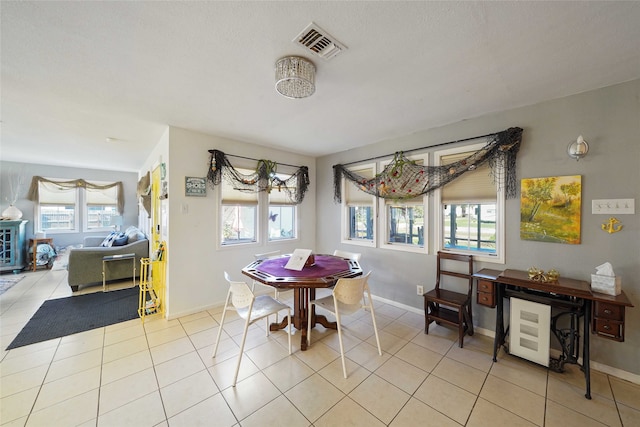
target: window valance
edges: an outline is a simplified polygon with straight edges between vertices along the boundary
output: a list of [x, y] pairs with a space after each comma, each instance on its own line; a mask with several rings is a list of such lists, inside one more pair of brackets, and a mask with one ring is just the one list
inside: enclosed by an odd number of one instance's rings
[[359, 190], [377, 197], [388, 199], [408, 199], [423, 195], [441, 187], [459, 177], [468, 171], [472, 171], [485, 164], [489, 165], [490, 173], [494, 181], [502, 174], [504, 175], [505, 194], [507, 198], [515, 198], [517, 193], [516, 164], [516, 156], [521, 144], [522, 128], [513, 127], [501, 132], [478, 138], [486, 138], [487, 142], [484, 147], [464, 158], [448, 164], [439, 166], [427, 166], [419, 165], [405, 157], [403, 152], [396, 152], [392, 161], [378, 174], [373, 177], [366, 177], [352, 171], [345, 165], [334, 165], [334, 200], [339, 204], [342, 200], [342, 177], [355, 184]]
[[84, 188], [98, 191], [103, 190], [108, 193], [115, 187], [117, 190], [117, 206], [118, 212], [121, 216], [124, 211], [124, 200], [123, 185], [121, 181], [107, 184], [98, 184], [92, 183], [83, 179], [78, 179], [66, 181], [49, 179], [38, 176], [34, 176], [32, 179], [31, 185], [26, 199], [39, 203], [41, 198], [39, 192], [40, 184], [50, 185], [53, 189], [57, 189], [61, 191], [79, 188]]
[[307, 166], [293, 166], [297, 169], [286, 179], [281, 179], [276, 175], [278, 163], [270, 160], [243, 158], [257, 161], [255, 172], [242, 173], [231, 164], [227, 155], [219, 150], [209, 150], [210, 154], [209, 167], [207, 175], [207, 180], [212, 187], [221, 183], [223, 179], [236, 190], [250, 193], [278, 191], [284, 192], [292, 203], [298, 204], [302, 202], [310, 184]]

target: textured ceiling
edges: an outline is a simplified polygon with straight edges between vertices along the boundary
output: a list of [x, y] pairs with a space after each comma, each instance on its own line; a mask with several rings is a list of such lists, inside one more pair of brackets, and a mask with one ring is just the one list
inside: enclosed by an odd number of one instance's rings
[[[536, 103], [640, 78], [640, 2], [92, 2], [1, 2], [1, 156], [3, 160], [136, 171], [169, 125], [315, 156], [336, 152], [493, 112]], [[274, 88], [274, 63], [280, 57], [292, 54], [305, 56], [317, 64], [316, 93], [309, 98], [294, 101], [278, 95]], [[331, 61], [314, 58], [291, 40], [313, 20], [349, 48]]]

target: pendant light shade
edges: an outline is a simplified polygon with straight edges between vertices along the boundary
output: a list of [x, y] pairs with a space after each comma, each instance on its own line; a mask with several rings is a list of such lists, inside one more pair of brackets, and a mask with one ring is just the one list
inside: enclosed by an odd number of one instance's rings
[[307, 97], [311, 95], [315, 92], [315, 67], [313, 63], [304, 58], [295, 56], [288, 56], [277, 60], [275, 68], [276, 79], [275, 87], [278, 92], [285, 97], [294, 99]]

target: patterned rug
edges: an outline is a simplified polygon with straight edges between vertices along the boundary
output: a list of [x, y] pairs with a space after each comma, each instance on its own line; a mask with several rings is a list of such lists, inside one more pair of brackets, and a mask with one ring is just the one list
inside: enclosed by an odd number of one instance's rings
[[4, 275], [0, 276], [0, 295], [1, 295], [7, 291], [25, 277], [25, 275], [15, 275], [11, 274], [13, 275]]

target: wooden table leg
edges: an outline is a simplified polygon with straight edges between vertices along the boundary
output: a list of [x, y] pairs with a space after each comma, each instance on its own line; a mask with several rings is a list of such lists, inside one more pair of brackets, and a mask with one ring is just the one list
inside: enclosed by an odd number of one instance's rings
[[[294, 288], [294, 305], [292, 322], [294, 327], [301, 332], [301, 350], [304, 351], [308, 348], [307, 334], [308, 302], [309, 298], [315, 298], [315, 288]], [[312, 328], [318, 323], [328, 329], [337, 329], [337, 322], [330, 322], [324, 315], [315, 315], [315, 307], [313, 307], [312, 317]], [[276, 331], [286, 328], [288, 324], [286, 316], [280, 323], [270, 323], [270, 331]]]

